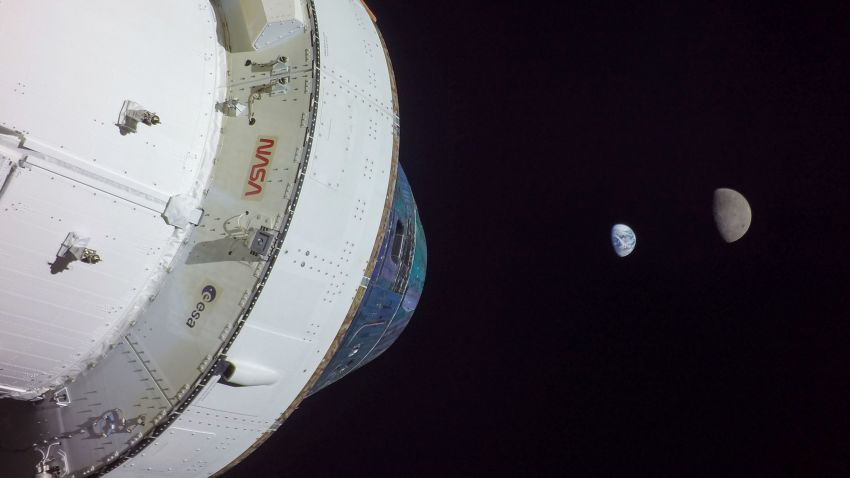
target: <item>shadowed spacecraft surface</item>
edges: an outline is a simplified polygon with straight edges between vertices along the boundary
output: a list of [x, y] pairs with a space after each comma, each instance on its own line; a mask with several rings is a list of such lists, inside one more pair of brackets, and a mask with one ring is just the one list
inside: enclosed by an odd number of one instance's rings
[[0, 41], [19, 47], [0, 50], [4, 70], [0, 75], [0, 336], [0, 460], [3, 477], [202, 477], [224, 472], [259, 446], [309, 396], [377, 357], [395, 341], [413, 315], [423, 287], [426, 264], [425, 241], [414, 198], [398, 160], [399, 134], [398, 106], [392, 67], [373, 17], [363, 2], [348, 0], [91, 1], [86, 4], [11, 0], [0, 3]]

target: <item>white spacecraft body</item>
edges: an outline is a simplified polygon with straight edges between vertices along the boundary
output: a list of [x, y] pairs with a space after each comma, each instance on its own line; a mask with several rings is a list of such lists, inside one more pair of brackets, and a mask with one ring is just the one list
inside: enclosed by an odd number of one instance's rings
[[262, 443], [307, 396], [381, 354], [403, 330], [418, 302], [425, 275], [425, 242], [415, 203], [398, 161], [399, 119], [393, 72], [369, 9], [359, 0], [207, 0], [123, 2], [96, 0], [86, 2], [5, 0], [0, 3], [0, 233], [0, 445], [1, 476], [74, 477], [199, 477], [222, 473]]

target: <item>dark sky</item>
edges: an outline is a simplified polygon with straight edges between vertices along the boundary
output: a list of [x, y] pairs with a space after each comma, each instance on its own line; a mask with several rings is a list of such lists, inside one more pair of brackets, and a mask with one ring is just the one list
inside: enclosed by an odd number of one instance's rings
[[[413, 187], [428, 238], [429, 270], [422, 301], [407, 331], [383, 357], [308, 400], [264, 446], [227, 476], [530, 476], [845, 477], [850, 475], [850, 76], [850, 5], [723, 2], [694, 6], [689, 1], [658, 7], [644, 3], [370, 0], [394, 62], [401, 102], [401, 159]], [[741, 242], [724, 244], [713, 227], [711, 197], [716, 187], [736, 188], [751, 201], [753, 225]], [[635, 254], [620, 260], [612, 251], [607, 232], [617, 221], [632, 225], [639, 239]]]

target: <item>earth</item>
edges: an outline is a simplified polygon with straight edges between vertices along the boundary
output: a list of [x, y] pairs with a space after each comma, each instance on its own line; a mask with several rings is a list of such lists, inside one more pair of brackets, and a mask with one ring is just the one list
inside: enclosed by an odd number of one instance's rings
[[633, 230], [629, 226], [622, 224], [615, 224], [611, 230], [611, 240], [615, 253], [620, 257], [624, 257], [632, 253], [636, 245], [636, 236]]

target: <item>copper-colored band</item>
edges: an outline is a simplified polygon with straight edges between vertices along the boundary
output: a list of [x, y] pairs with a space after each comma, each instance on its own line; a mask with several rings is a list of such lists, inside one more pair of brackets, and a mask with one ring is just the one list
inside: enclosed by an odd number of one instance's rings
[[363, 5], [371, 19], [372, 19], [373, 23], [377, 23], [377, 19], [373, 12], [371, 10], [366, 3], [365, 0], [361, 0], [362, 5]]

